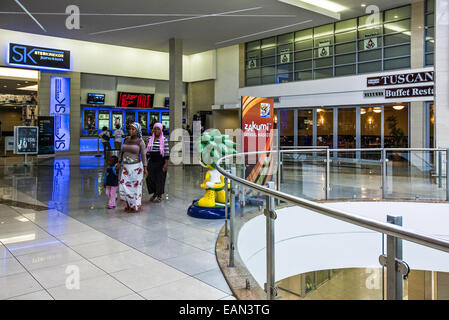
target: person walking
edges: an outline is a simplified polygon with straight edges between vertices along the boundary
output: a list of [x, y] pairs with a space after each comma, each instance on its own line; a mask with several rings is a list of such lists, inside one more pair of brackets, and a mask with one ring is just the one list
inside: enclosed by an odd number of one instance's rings
[[142, 138], [141, 127], [139, 123], [135, 122], [129, 126], [129, 136], [124, 142], [121, 149], [119, 160], [116, 166], [117, 171], [121, 169], [121, 164], [123, 161], [123, 170], [122, 168], [119, 184], [119, 191], [121, 200], [126, 202], [125, 212], [138, 212], [141, 210], [142, 188], [143, 179], [148, 176], [147, 165], [147, 161], [145, 149], [145, 144]]
[[118, 161], [118, 156], [113, 156], [108, 159], [108, 166], [104, 178], [104, 187], [106, 191], [106, 194], [109, 200], [108, 203], [108, 209], [113, 209], [116, 207], [116, 203], [118, 184], [118, 173], [116, 170], [116, 165]]
[[120, 124], [117, 124], [115, 127], [116, 131], [115, 129], [113, 136], [114, 136], [114, 149], [116, 149], [120, 150], [121, 148], [122, 138], [124, 135], [124, 133], [122, 129], [121, 128]]
[[149, 174], [146, 181], [149, 194], [154, 194], [149, 200], [158, 203], [162, 202], [162, 196], [164, 193], [166, 176], [168, 167], [169, 153], [169, 144], [167, 138], [164, 137], [163, 126], [161, 123], [155, 123], [152, 130], [152, 135], [149, 140], [147, 148], [147, 154], [149, 170]]
[[107, 160], [107, 151], [111, 150], [110, 142], [111, 134], [111, 133], [106, 126], [102, 128], [102, 131], [99, 136], [101, 138], [104, 149], [104, 155], [105, 163]]

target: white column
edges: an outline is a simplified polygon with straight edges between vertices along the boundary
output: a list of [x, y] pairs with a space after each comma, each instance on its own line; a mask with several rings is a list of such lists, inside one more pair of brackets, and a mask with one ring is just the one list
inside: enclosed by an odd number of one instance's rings
[[435, 15], [435, 76], [435, 111], [436, 139], [436, 147], [449, 148], [449, 0], [436, 0]]
[[182, 61], [183, 55], [182, 40], [173, 38], [169, 40], [169, 52], [170, 68], [169, 72], [170, 76], [169, 83], [170, 107], [170, 132], [172, 132], [176, 129], [182, 128], [182, 111], [183, 85], [182, 78], [183, 74], [182, 70], [183, 66]]

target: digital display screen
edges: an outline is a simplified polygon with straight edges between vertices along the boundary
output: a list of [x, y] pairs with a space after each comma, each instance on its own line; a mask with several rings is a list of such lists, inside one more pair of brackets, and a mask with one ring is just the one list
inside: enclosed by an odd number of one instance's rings
[[153, 107], [154, 99], [154, 94], [148, 94], [130, 93], [126, 93], [120, 92], [118, 95], [118, 101], [117, 106], [123, 108], [151, 108]]
[[105, 94], [96, 94], [90, 93], [88, 94], [87, 103], [90, 104], [104, 104], [105, 102]]

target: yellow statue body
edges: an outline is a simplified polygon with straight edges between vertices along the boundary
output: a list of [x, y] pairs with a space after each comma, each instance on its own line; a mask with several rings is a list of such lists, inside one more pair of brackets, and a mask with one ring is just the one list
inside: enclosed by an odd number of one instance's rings
[[215, 207], [217, 203], [225, 205], [225, 192], [224, 188], [225, 186], [224, 177], [219, 173], [217, 169], [214, 168], [210, 165], [205, 166], [210, 170], [207, 172], [204, 180], [200, 187], [206, 190], [205, 194], [198, 202], [199, 207]]

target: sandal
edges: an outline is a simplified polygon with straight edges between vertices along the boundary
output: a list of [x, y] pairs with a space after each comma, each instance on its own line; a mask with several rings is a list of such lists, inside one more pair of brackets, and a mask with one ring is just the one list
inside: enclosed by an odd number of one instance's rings
[[154, 201], [156, 203], [161, 203], [162, 199], [161, 196], [157, 196]]
[[155, 200], [157, 196], [154, 194], [153, 195], [150, 199], [150, 202], [154, 202], [154, 200]]

